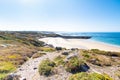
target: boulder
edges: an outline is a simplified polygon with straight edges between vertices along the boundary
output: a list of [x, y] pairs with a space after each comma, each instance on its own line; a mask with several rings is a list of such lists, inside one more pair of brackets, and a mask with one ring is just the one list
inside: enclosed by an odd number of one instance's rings
[[20, 77], [20, 76], [12, 73], [10, 75], [6, 76], [3, 80], [21, 80], [19, 79]]
[[68, 55], [70, 53], [66, 51], [67, 52], [62, 52], [62, 55]]
[[35, 70], [38, 68], [36, 67], [32, 68]]
[[71, 48], [72, 51], [79, 50], [76, 48]]
[[80, 65], [80, 70], [81, 72], [85, 72], [89, 70], [87, 69], [91, 69], [90, 68], [85, 62], [83, 65]]
[[54, 49], [58, 50], [62, 50], [62, 47], [57, 47]]
[[77, 57], [78, 55], [78, 53], [74, 53], [67, 56], [67, 58], [68, 60], [74, 57]]

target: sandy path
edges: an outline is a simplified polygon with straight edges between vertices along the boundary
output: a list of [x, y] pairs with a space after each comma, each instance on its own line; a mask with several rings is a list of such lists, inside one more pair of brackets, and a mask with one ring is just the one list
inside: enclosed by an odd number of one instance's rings
[[[54, 53], [47, 53], [47, 54], [43, 56], [38, 58], [32, 59], [29, 60], [25, 63], [19, 68], [18, 69], [15, 74], [20, 75], [22, 77], [21, 80], [23, 80], [23, 78], [27, 78], [25, 79], [27, 80], [33, 80], [34, 74], [35, 76], [37, 72], [38, 74], [38, 69], [39, 63], [43, 60], [47, 58], [52, 59], [56, 56], [60, 55], [56, 52], [52, 52]], [[34, 69], [35, 68], [37, 69]]]
[[90, 40], [86, 39], [69, 39], [57, 38], [53, 38], [47, 37], [49, 38], [42, 38], [38, 40], [43, 41], [48, 44], [52, 44], [54, 47], [59, 46], [64, 47], [69, 49], [70, 48], [77, 48], [82, 49], [80, 48], [85, 49], [98, 49], [108, 51], [115, 51], [120, 52], [120, 47], [107, 44], [103, 43]]

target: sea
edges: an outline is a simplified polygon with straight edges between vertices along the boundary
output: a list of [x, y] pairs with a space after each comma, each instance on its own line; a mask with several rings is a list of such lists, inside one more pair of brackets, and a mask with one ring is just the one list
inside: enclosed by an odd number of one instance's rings
[[102, 42], [108, 44], [114, 45], [115, 46], [119, 46], [120, 48], [120, 32], [59, 32], [57, 33], [65, 36], [89, 36], [93, 37], [89, 40], [92, 40]]

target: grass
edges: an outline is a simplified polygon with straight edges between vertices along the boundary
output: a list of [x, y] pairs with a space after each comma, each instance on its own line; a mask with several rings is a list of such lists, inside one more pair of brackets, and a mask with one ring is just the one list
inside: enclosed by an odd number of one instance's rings
[[6, 56], [9, 58], [7, 59], [16, 59], [22, 57], [18, 54], [14, 54]]
[[120, 57], [120, 52], [114, 52], [108, 51], [104, 51], [97, 49], [91, 49], [91, 51], [90, 49], [91, 53], [102, 54], [100, 55], [112, 56]]
[[39, 74], [42, 75], [48, 76], [51, 75], [53, 70], [55, 66], [55, 63], [51, 61], [48, 59], [46, 60], [44, 60], [40, 63], [39, 68]]
[[47, 52], [51, 52], [55, 51], [55, 48], [45, 47], [40, 47], [40, 50], [43, 51]]
[[65, 64], [65, 69], [69, 72], [73, 72], [71, 73], [78, 72], [80, 71], [80, 66], [85, 64], [83, 60], [78, 58], [79, 57], [73, 57], [66, 63]]
[[55, 62], [57, 66], [60, 65], [65, 65], [65, 62], [64, 61], [65, 57], [63, 56], [58, 56], [54, 59], [54, 63]]
[[114, 80], [108, 76], [109, 75], [103, 74], [104, 75], [96, 73], [92, 73], [88, 74], [90, 73], [81, 72], [81, 73], [74, 74], [68, 78], [70, 79], [68, 80]]
[[[98, 66], [110, 66], [119, 64], [119, 62], [120, 60], [116, 58], [111, 58], [115, 56], [116, 53], [116, 55], [120, 54], [117, 52], [111, 52], [103, 51], [96, 49], [92, 49], [90, 50], [81, 50], [80, 54], [82, 55], [83, 59], [90, 63], [91, 63]], [[114, 55], [112, 54], [114, 53]], [[117, 57], [119, 57], [118, 55]], [[117, 59], [117, 60], [116, 61], [116, 59]]]
[[46, 53], [35, 53], [32, 57], [33, 59], [36, 58], [40, 57], [44, 55], [46, 55]]
[[115, 73], [115, 74], [120, 80], [120, 69], [118, 69]]
[[15, 70], [16, 70], [16, 67], [10, 62], [0, 62], [0, 79], [3, 79], [6, 75]]
[[[6, 75], [15, 70], [15, 68], [19, 66], [20, 65], [21, 65], [29, 59], [27, 58], [31, 58], [33, 55], [33, 54], [37, 52], [39, 47], [43, 46], [44, 42], [39, 41], [34, 37], [37, 36], [32, 34], [30, 35], [22, 33], [12, 32], [8, 33], [10, 32], [0, 32], [0, 45], [4, 45], [2, 46], [0, 46], [0, 80], [6, 76]], [[4, 46], [5, 44], [5, 48]]]

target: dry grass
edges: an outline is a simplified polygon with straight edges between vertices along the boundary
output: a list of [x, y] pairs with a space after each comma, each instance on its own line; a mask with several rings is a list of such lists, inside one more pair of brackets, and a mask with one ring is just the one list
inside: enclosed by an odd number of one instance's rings
[[6, 75], [7, 77], [7, 74], [15, 70], [17, 68], [10, 62], [0, 62], [0, 80], [4, 78]]
[[40, 50], [43, 51], [47, 52], [51, 52], [55, 51], [55, 48], [45, 47], [40, 47]]
[[[91, 63], [95, 65], [102, 66], [107, 66], [118, 65], [120, 60], [120, 57], [119, 56], [115, 56], [116, 53], [116, 55], [120, 54], [117, 52], [111, 52], [101, 51], [97, 49], [94, 49], [90, 50], [82, 50], [80, 51], [80, 55], [83, 56], [84, 60], [86, 60], [86, 61]], [[112, 54], [114, 53], [114, 55]], [[109, 53], [109, 54], [108, 55], [108, 53]], [[111, 53], [111, 54], [110, 55], [110, 53]], [[115, 57], [115, 58], [114, 59], [114, 57]]]
[[36, 58], [40, 57], [47, 54], [45, 53], [36, 53], [35, 54], [34, 53], [32, 57], [33, 59]]

